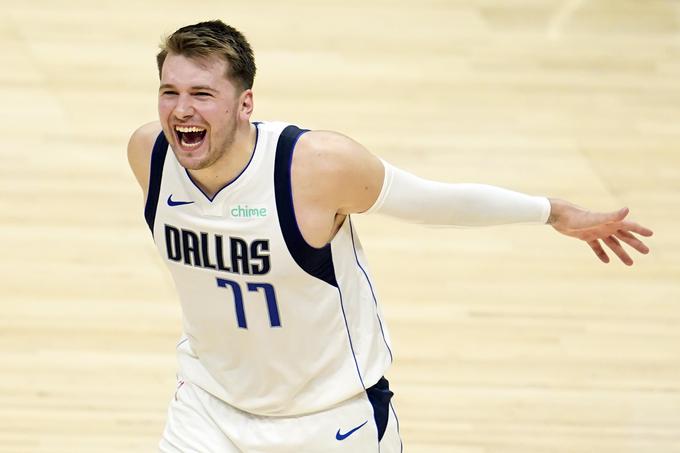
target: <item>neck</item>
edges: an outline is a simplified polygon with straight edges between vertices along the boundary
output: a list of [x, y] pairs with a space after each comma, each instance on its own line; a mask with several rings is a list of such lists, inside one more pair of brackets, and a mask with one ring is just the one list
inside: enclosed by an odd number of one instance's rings
[[198, 170], [188, 170], [193, 180], [201, 189], [205, 194], [211, 198], [221, 189], [236, 178], [244, 169], [248, 164], [254, 151], [257, 134], [256, 127], [248, 121], [238, 128], [233, 142], [220, 158], [213, 164], [206, 168]]

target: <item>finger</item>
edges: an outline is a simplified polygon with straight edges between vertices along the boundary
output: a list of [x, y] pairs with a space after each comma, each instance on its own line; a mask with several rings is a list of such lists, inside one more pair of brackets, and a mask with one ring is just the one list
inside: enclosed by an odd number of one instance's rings
[[600, 244], [598, 240], [594, 240], [592, 241], [588, 241], [588, 244], [595, 253], [598, 258], [603, 262], [608, 264], [610, 260], [608, 256]]
[[630, 221], [626, 221], [621, 223], [620, 229], [632, 232], [641, 235], [645, 237], [650, 237], [654, 234], [652, 230], [641, 225], [635, 222]]
[[623, 263], [629, 266], [633, 265], [633, 260], [623, 248], [617, 239], [612, 236], [603, 239], [603, 241], [619, 258]]
[[649, 249], [643, 242], [638, 239], [632, 234], [622, 230], [620, 230], [615, 233], [616, 237], [627, 244], [632, 247], [639, 252], [643, 254], [649, 253]]

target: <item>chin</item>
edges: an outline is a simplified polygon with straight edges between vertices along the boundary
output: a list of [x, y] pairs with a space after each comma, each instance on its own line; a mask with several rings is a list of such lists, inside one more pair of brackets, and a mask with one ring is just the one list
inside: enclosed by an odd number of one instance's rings
[[188, 158], [184, 157], [182, 158], [178, 158], [178, 162], [179, 162], [181, 166], [189, 170], [200, 170], [208, 167], [210, 164], [207, 159], [201, 159], [192, 157]]
[[190, 170], [199, 170], [205, 168], [210, 165], [209, 153], [209, 149], [205, 150], [204, 151], [203, 146], [191, 152], [188, 152], [175, 144], [171, 144], [172, 149], [179, 164], [183, 167]]

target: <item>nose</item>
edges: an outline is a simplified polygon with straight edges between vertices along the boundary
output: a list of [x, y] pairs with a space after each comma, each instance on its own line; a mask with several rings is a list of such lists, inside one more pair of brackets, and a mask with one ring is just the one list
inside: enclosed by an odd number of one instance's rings
[[194, 115], [194, 109], [191, 101], [191, 97], [181, 93], [178, 97], [177, 102], [174, 109], [173, 108], [173, 113], [176, 118], [181, 120], [189, 118]]

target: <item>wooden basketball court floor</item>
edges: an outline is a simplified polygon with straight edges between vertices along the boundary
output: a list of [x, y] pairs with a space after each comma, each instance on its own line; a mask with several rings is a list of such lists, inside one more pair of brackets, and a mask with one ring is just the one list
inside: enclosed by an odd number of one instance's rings
[[376, 216], [356, 216], [394, 342], [395, 361], [390, 371], [406, 452], [509, 453], [680, 453], [680, 2], [672, 0], [594, 0], [258, 1], [167, 1], [3, 0], [0, 15], [3, 69], [0, 73], [0, 206], [1, 274], [0, 297], [0, 452], [154, 452], [174, 385], [174, 344], [180, 333], [180, 313], [172, 283], [157, 256], [142, 217], [141, 196], [126, 163], [125, 146], [132, 129], [155, 118], [157, 79], [154, 58], [160, 36], [199, 19], [220, 18], [242, 30], [254, 45], [259, 71], [255, 84], [256, 118], [288, 121], [310, 128], [334, 129], [349, 134], [389, 161], [424, 176], [440, 180], [486, 182], [526, 192], [564, 198], [602, 211], [629, 205], [635, 219], [655, 230], [650, 255], [637, 257], [635, 267], [599, 263], [587, 247], [539, 225], [472, 229], [437, 229], [408, 225]]

